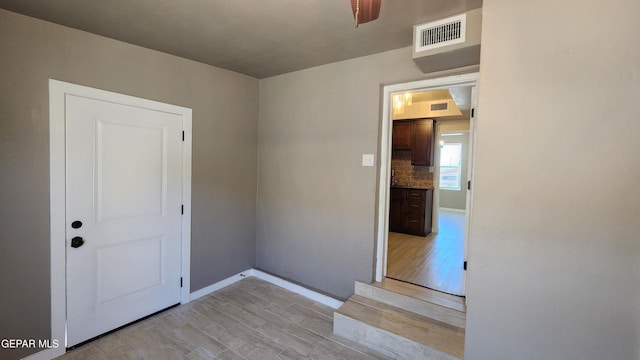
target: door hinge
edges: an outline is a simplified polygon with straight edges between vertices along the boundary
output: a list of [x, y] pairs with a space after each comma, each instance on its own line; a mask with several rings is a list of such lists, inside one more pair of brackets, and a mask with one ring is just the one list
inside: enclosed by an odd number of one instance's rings
[[475, 108], [472, 108], [471, 111], [471, 117], [473, 118], [475, 114]]
[[467, 268], [467, 261], [464, 261], [463, 266], [463, 270], [465, 270], [466, 272]]
[[184, 287], [183, 286], [183, 279], [181, 276], [180, 281], [180, 288]]
[[182, 141], [185, 141], [185, 133], [186, 132], [182, 131]]
[[471, 180], [468, 180], [467, 189], [470, 190], [471, 190]]
[[181, 213], [183, 216], [184, 212], [184, 205], [181, 205]]

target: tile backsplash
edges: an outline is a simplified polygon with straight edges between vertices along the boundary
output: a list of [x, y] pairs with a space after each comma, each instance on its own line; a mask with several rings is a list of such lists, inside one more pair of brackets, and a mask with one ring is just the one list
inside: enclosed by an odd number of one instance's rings
[[411, 165], [411, 151], [402, 151], [396, 150], [392, 152], [391, 167], [394, 172], [395, 185], [399, 186], [420, 187], [420, 188], [427, 187], [433, 187], [433, 173], [429, 173], [429, 166], [415, 166]]

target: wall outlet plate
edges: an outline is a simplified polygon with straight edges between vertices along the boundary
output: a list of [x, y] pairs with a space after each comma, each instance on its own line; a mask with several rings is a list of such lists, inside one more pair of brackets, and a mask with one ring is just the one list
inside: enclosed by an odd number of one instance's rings
[[374, 154], [363, 154], [362, 157], [362, 166], [365, 167], [370, 167], [374, 166], [375, 162], [375, 159]]

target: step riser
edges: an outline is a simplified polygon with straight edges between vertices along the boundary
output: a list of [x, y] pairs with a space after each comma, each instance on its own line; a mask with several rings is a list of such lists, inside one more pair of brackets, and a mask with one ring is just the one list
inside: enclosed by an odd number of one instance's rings
[[371, 349], [391, 358], [412, 360], [416, 359], [435, 360], [461, 360], [451, 355], [440, 352], [429, 347], [370, 325], [365, 323], [338, 313], [334, 313], [334, 334], [366, 346]]
[[466, 328], [466, 314], [452, 309], [411, 297], [393, 292], [368, 284], [356, 281], [355, 286], [355, 294], [365, 297], [402, 309], [445, 323], [461, 328]]

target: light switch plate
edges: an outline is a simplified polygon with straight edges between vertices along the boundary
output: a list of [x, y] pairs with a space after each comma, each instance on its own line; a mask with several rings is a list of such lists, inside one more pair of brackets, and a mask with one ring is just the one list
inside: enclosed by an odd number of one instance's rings
[[374, 162], [375, 162], [374, 154], [363, 154], [362, 157], [362, 166], [365, 167], [370, 167], [374, 166]]

